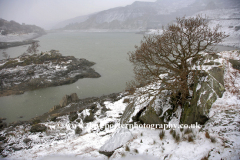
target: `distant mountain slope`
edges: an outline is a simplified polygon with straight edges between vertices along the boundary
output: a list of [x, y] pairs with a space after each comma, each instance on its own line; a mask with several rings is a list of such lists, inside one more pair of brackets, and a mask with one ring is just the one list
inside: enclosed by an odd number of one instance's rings
[[53, 29], [57, 29], [62, 28], [70, 24], [74, 24], [83, 22], [88, 19], [90, 15], [83, 15], [85, 16], [80, 16], [70, 19], [57, 23], [53, 28]]
[[171, 4], [172, 0], [169, 1], [159, 0], [155, 2], [135, 2], [132, 4], [125, 7], [119, 7], [103, 11], [96, 14], [90, 16], [86, 21], [80, 23], [74, 24], [70, 24], [63, 29], [83, 29], [81, 30], [90, 29], [138, 29], [155, 28], [161, 26], [166, 23], [174, 19], [176, 15], [173, 13], [177, 13], [180, 10], [194, 3], [196, 0], [179, 0]]
[[208, 10], [226, 8], [230, 9], [231, 8], [240, 8], [240, 0], [180, 0], [158, 0], [155, 2], [141, 2], [137, 1], [130, 5], [124, 7], [120, 7], [114, 8], [96, 13], [91, 15], [83, 21], [79, 21], [69, 24], [62, 29], [69, 30], [83, 30], [96, 29], [115, 30], [119, 30], [123, 29], [128, 30], [141, 30], [161, 28], [164, 24], [165, 25], [172, 22], [176, 17], [189, 16], [201, 11]]

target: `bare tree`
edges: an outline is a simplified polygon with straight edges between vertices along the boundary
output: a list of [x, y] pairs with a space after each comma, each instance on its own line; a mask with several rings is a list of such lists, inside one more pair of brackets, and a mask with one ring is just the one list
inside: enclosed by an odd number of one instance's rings
[[213, 45], [218, 43], [228, 36], [223, 32], [219, 32], [219, 25], [211, 29], [208, 25], [208, 20], [199, 15], [192, 18], [177, 18], [175, 24], [168, 25], [167, 29], [163, 29], [163, 33], [160, 35], [155, 35], [145, 36], [141, 42], [141, 46], [135, 46], [136, 50], [128, 53], [129, 55], [129, 59], [134, 65], [135, 80], [139, 83], [145, 83], [160, 80], [163, 85], [162, 90], [170, 90], [172, 94], [171, 95], [175, 101], [179, 105], [184, 105], [190, 95], [191, 85], [194, 84], [194, 80], [196, 75], [196, 67], [203, 59], [202, 51], [209, 52], [213, 50]]
[[2, 54], [5, 59], [9, 59], [10, 57], [4, 49], [2, 53]]
[[32, 42], [31, 46], [28, 47], [27, 52], [30, 54], [35, 54], [39, 51], [38, 48], [39, 47], [40, 47], [39, 43], [37, 42]]

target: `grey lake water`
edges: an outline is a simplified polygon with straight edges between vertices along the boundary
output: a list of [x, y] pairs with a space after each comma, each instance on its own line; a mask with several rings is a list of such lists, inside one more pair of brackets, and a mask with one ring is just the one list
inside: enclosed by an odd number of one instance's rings
[[[132, 33], [119, 33], [97, 32], [63, 32], [59, 33], [51, 33], [38, 38], [40, 46], [39, 51], [47, 51], [52, 49], [59, 50], [64, 56], [71, 55], [80, 58], [84, 58], [97, 63], [92, 67], [102, 76], [99, 78], [90, 78], [80, 79], [76, 82], [72, 84], [29, 91], [21, 95], [15, 95], [3, 97], [0, 97], [0, 117], [5, 117], [7, 118], [6, 122], [11, 122], [19, 120], [26, 120], [42, 114], [46, 112], [55, 105], [58, 104], [62, 97], [67, 94], [76, 93], [80, 99], [89, 97], [106, 95], [112, 93], [124, 91], [127, 81], [133, 80], [133, 72], [132, 67], [128, 60], [127, 52], [134, 50], [134, 45], [139, 45], [143, 35]], [[16, 47], [7, 49], [6, 52], [12, 57], [16, 57], [23, 53], [27, 48], [27, 46]], [[24, 118], [19, 118], [21, 116]]]
[[[125, 90], [126, 83], [134, 78], [133, 72], [133, 68], [128, 59], [127, 53], [134, 50], [134, 45], [139, 45], [144, 35], [127, 32], [120, 33], [108, 32], [61, 32], [57, 33], [51, 33], [38, 38], [40, 46], [38, 51], [48, 51], [52, 49], [58, 50], [65, 56], [71, 55], [80, 58], [84, 58], [97, 63], [92, 67], [102, 76], [96, 79], [90, 78], [80, 79], [76, 82], [72, 84], [54, 87], [52, 87], [26, 92], [21, 95], [13, 95], [4, 97], [0, 97], [0, 117], [5, 117], [7, 123], [20, 120], [28, 120], [36, 116], [41, 115], [46, 112], [55, 105], [58, 104], [62, 97], [67, 94], [77, 93], [80, 99], [90, 97], [106, 95], [112, 93], [120, 92]], [[22, 54], [27, 48], [27, 46], [20, 46], [6, 49], [6, 52], [12, 57], [16, 57]], [[229, 47], [219, 47], [219, 51], [226, 50], [232, 50], [235, 48]], [[1, 54], [3, 50], [0, 50]]]

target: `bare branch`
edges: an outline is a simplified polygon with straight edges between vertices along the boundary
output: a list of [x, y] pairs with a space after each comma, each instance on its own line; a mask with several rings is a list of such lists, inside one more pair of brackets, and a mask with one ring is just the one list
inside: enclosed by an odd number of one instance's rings
[[[212, 29], [208, 26], [208, 22], [206, 18], [202, 18], [199, 14], [198, 16], [190, 18], [177, 18], [175, 23], [168, 26], [161, 35], [157, 35], [145, 36], [141, 42], [141, 46], [135, 46], [135, 52], [129, 52], [129, 59], [134, 65], [135, 80], [140, 83], [147, 83], [150, 81], [154, 81], [161, 80], [164, 85], [164, 90], [171, 90], [173, 96], [178, 97], [178, 102], [185, 103], [189, 95], [190, 87], [194, 81], [195, 76], [198, 76], [192, 68], [204, 59], [201, 53], [203, 51], [207, 52], [212, 50], [212, 45], [222, 42], [224, 38], [229, 37], [223, 32], [219, 32], [219, 25]], [[159, 75], [164, 73], [168, 73], [168, 76], [163, 79]]]

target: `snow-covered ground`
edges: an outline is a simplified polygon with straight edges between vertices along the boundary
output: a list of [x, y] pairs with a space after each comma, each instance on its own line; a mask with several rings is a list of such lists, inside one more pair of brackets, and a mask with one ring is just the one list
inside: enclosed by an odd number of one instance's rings
[[[239, 70], [233, 69], [228, 60], [233, 59], [240, 60], [240, 51], [220, 52], [225, 68], [225, 74], [224, 78], [226, 90], [222, 98], [218, 98], [211, 108], [209, 115], [210, 118], [205, 125], [200, 128], [179, 130], [179, 128], [175, 129], [177, 135], [179, 135], [179, 139], [173, 138], [173, 130], [164, 130], [165, 136], [161, 139], [159, 135], [162, 130], [150, 128], [139, 128], [135, 127], [129, 130], [131, 139], [121, 147], [115, 150], [114, 154], [109, 159], [136, 159], [140, 160], [147, 159], [167, 159], [176, 160], [180, 159], [189, 160], [195, 159], [200, 160], [204, 158], [212, 160], [217, 159], [239, 159], [240, 155], [240, 134], [239, 130], [240, 126], [240, 74]], [[115, 102], [105, 101], [104, 104], [109, 110], [103, 115], [100, 104], [96, 103], [98, 110], [95, 114], [95, 120], [84, 125], [83, 123], [69, 122], [68, 116], [59, 117], [61, 121], [53, 122], [48, 122], [44, 123], [48, 128], [46, 133], [29, 133], [30, 125], [14, 127], [13, 131], [8, 133], [8, 148], [4, 150], [4, 154], [8, 154], [8, 159], [68, 159], [108, 159], [107, 157], [99, 153], [99, 149], [111, 138], [118, 129], [121, 116], [127, 105], [123, 100], [127, 98], [131, 99], [133, 95], [126, 96], [123, 94], [121, 99]], [[81, 135], [75, 135], [75, 129], [77, 125], [82, 125], [83, 131]], [[85, 110], [81, 113], [78, 113], [79, 117], [89, 115], [89, 110]], [[147, 86], [141, 89], [157, 88], [158, 85], [151, 84], [151, 86]], [[115, 139], [116, 145], [121, 143], [127, 139]], [[26, 138], [32, 139], [27, 144], [22, 141]], [[17, 151], [13, 152], [9, 152], [13, 146]], [[23, 149], [18, 150], [19, 147]]]
[[4, 35], [0, 35], [0, 42], [19, 42], [32, 39], [36, 38], [38, 35], [37, 33], [30, 33], [26, 34], [12, 34]]
[[213, 27], [217, 25], [220, 25], [220, 30], [224, 32], [229, 35], [229, 37], [225, 39], [223, 43], [219, 44], [221, 45], [235, 47], [240, 48], [240, 28], [239, 30], [235, 30], [235, 27], [239, 27], [240, 25], [240, 14], [239, 9], [217, 9], [213, 10], [209, 10], [200, 12], [195, 15], [199, 14], [207, 17], [210, 21], [209, 23], [210, 27]]

